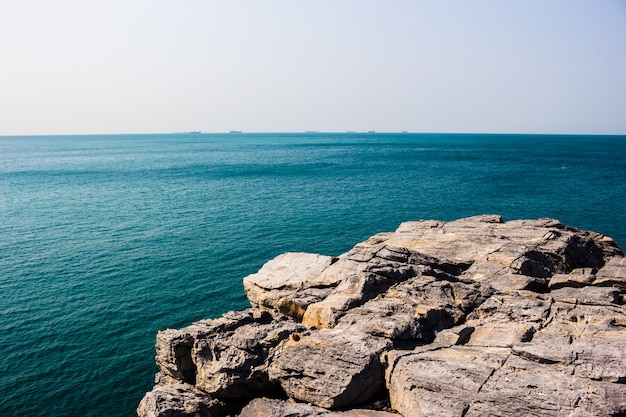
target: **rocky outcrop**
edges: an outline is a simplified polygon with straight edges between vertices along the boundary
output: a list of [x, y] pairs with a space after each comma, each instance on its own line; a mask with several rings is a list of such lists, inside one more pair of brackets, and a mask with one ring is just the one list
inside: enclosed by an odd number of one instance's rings
[[551, 219], [503, 221], [499, 216], [481, 216], [449, 222], [425, 221], [402, 223], [395, 232], [377, 234], [339, 257], [300, 253], [286, 253], [270, 261], [257, 273], [244, 278], [244, 288], [252, 308], [195, 324], [179, 330], [166, 329], [157, 335], [156, 359], [159, 370], [154, 389], [144, 397], [137, 410], [139, 417], [172, 416], [222, 417], [341, 416], [345, 417], [426, 416], [626, 416], [626, 264], [623, 252], [612, 239], [596, 233], [577, 230]]

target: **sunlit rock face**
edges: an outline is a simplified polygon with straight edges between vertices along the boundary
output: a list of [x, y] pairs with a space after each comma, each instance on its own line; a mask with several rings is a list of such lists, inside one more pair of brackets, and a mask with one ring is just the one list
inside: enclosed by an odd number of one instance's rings
[[423, 221], [402, 223], [395, 232], [379, 233], [338, 257], [304, 253], [286, 253], [268, 262], [257, 273], [244, 278], [244, 287], [252, 308], [196, 323], [180, 330], [166, 329], [157, 335], [156, 360], [159, 371], [154, 389], [144, 397], [137, 411], [139, 416], [242, 416], [364, 416], [615, 416], [626, 415], [626, 265], [623, 252], [612, 239], [596, 233], [577, 230], [552, 219], [503, 221], [499, 216], [486, 215], [449, 222]]

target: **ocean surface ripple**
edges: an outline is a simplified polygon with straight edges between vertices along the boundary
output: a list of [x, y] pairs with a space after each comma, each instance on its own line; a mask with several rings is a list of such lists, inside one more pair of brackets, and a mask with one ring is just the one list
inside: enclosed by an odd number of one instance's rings
[[579, 228], [605, 233], [626, 245], [626, 136], [588, 136], [312, 133], [308, 134], [197, 134], [23, 137], [0, 137], [0, 416], [133, 416], [143, 393], [151, 388], [154, 372], [154, 338], [158, 329], [185, 326], [197, 320], [248, 307], [241, 284], [243, 277], [258, 270], [264, 262], [285, 251], [305, 251], [337, 256], [376, 232], [395, 230], [401, 221], [424, 219], [450, 220], [475, 214], [496, 213], [507, 219], [552, 217]]

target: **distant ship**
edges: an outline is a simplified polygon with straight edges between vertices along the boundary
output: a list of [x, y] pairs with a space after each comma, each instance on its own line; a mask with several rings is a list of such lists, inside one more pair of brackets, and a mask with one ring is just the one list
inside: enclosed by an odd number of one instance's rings
[[309, 130], [305, 131], [305, 133], [318, 133], [318, 131], [316, 130]]
[[232, 130], [230, 131], [229, 132], [229, 133], [234, 134], [239, 134], [243, 132], [240, 130]]
[[185, 133], [189, 134], [199, 134], [203, 133], [199, 130], [195, 131], [191, 131]]
[[371, 133], [369, 134], [377, 133], [373, 130], [370, 130], [366, 133]]

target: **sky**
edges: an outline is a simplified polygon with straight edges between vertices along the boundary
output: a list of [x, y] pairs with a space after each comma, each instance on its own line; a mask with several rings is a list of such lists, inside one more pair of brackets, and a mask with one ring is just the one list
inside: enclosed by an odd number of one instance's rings
[[143, 133], [161, 133], [186, 131], [221, 132], [238, 129], [246, 132], [347, 131], [383, 131], [504, 133], [626, 134], [626, 0], [261, 0], [90, 0], [0, 0], [0, 135]]

